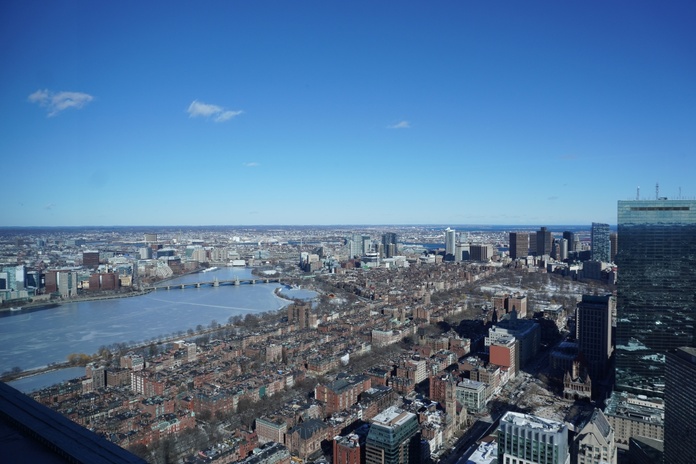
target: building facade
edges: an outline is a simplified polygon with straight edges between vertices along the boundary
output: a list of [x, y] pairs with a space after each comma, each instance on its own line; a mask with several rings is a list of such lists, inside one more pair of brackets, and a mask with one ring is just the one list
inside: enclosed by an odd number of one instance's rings
[[336, 436], [333, 440], [333, 464], [361, 464], [363, 458], [360, 451], [364, 451], [364, 443], [360, 444], [360, 437], [356, 434], [351, 434], [347, 436]]
[[664, 441], [664, 402], [659, 398], [649, 398], [643, 395], [636, 395], [626, 392], [619, 392], [615, 391], [608, 400], [604, 412], [615, 433], [616, 446], [624, 450], [628, 450], [631, 437], [642, 437], [660, 441]]
[[48, 270], [45, 274], [45, 289], [46, 293], [57, 293], [64, 298], [69, 298], [77, 296], [78, 286], [78, 279], [77, 272], [70, 270]]
[[286, 437], [286, 445], [292, 454], [296, 455], [301, 459], [306, 460], [310, 456], [317, 454], [321, 452], [321, 442], [327, 438], [327, 427], [325, 423], [316, 419], [309, 419], [298, 424], [287, 432]]
[[501, 338], [505, 338], [511, 336], [515, 337], [519, 342], [518, 349], [518, 353], [519, 364], [518, 368], [522, 368], [535, 357], [540, 348], [541, 338], [541, 331], [540, 326], [535, 320], [522, 319], [518, 319], [515, 312], [511, 312], [509, 317], [503, 319], [489, 329], [488, 335], [484, 340], [485, 346], [489, 347], [496, 341]]
[[99, 251], [83, 251], [83, 267], [93, 269], [98, 267], [100, 263], [100, 258]]
[[491, 363], [509, 370], [509, 378], [512, 378], [516, 376], [519, 370], [519, 350], [518, 352], [519, 343], [514, 336], [505, 336], [497, 339], [491, 342], [489, 349], [489, 358]]
[[[346, 246], [347, 244], [349, 258], [362, 257], [366, 252], [365, 248], [366, 242], [365, 237], [361, 234], [352, 234], [346, 238]], [[368, 244], [370, 239], [367, 235], [367, 242]]]
[[536, 255], [538, 256], [551, 255], [552, 251], [553, 240], [552, 233], [548, 231], [546, 227], [541, 227], [539, 231], [536, 232]]
[[580, 350], [587, 364], [588, 373], [596, 385], [608, 374], [609, 361], [613, 351], [612, 342], [612, 313], [615, 309], [617, 300], [611, 295], [598, 296], [594, 295], [583, 295], [581, 302], [577, 304], [576, 315], [576, 337], [578, 341]]
[[454, 260], [456, 241], [456, 231], [448, 227], [445, 230], [445, 257]]
[[575, 234], [571, 231], [564, 231], [562, 237], [567, 240], [568, 244], [568, 251], [571, 252], [576, 251], [575, 246]]
[[397, 237], [397, 233], [385, 233], [382, 235], [382, 239], [383, 257], [388, 258], [394, 257], [398, 254]]
[[616, 379], [616, 390], [645, 394], [649, 396], [662, 396], [665, 382], [665, 356], [668, 351], [683, 346], [693, 346], [696, 315], [696, 302], [694, 296], [696, 285], [696, 200], [638, 200], [618, 202], [618, 250], [616, 259], [618, 268], [617, 297]]
[[509, 254], [511, 259], [517, 259], [522, 258], [528, 256], [529, 250], [529, 234], [520, 232], [511, 232], [509, 235]]
[[599, 223], [592, 223], [591, 232], [591, 255], [593, 261], [606, 262], [610, 262], [611, 258], [610, 229], [609, 224]]
[[420, 440], [418, 420], [415, 414], [402, 410], [396, 407], [390, 407], [373, 418], [366, 441], [366, 464], [401, 464], [418, 462]]
[[536, 463], [551, 464], [570, 464], [570, 455], [568, 445], [568, 429], [563, 423], [545, 419], [530, 415], [512, 412], [508, 412], [501, 418], [498, 430], [498, 464], [532, 464]]
[[574, 443], [574, 452], [577, 464], [593, 464], [597, 463], [608, 464], [617, 464], [617, 453], [614, 432], [605, 415], [599, 409], [595, 409], [591, 417], [578, 431]]
[[470, 244], [470, 259], [473, 261], [479, 261], [483, 262], [488, 261], [492, 258], [495, 251], [493, 245], [489, 244]]
[[610, 258], [611, 262], [615, 262], [616, 254], [617, 254], [618, 240], [618, 234], [616, 233], [610, 233]]
[[665, 418], [664, 425], [665, 429], [664, 450], [665, 463], [674, 464], [682, 464], [693, 463], [696, 458], [696, 424], [694, 420], [696, 416], [696, 347], [681, 347], [667, 354], [665, 400]]
[[479, 412], [485, 409], [487, 397], [487, 386], [485, 383], [469, 379], [465, 379], [458, 383], [455, 390], [456, 399], [470, 412]]
[[326, 385], [320, 384], [315, 387], [315, 398], [324, 404], [325, 414], [328, 416], [347, 409], [358, 402], [358, 396], [363, 392], [371, 388], [371, 381], [369, 376], [358, 375], [360, 376], [340, 378]]

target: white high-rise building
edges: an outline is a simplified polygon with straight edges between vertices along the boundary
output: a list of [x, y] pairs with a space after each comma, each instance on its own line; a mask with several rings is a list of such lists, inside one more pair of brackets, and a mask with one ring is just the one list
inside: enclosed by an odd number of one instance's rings
[[456, 236], [456, 231], [448, 227], [445, 230], [445, 255], [451, 255], [453, 258], [455, 254]]
[[568, 250], [569, 244], [567, 239], [563, 238], [559, 240], [559, 248], [560, 252], [558, 257], [557, 255], [557, 259], [563, 261], [561, 260], [566, 260], [568, 257]]
[[352, 234], [346, 239], [348, 250], [349, 258], [360, 257], [365, 253], [364, 246], [364, 237], [360, 234]]

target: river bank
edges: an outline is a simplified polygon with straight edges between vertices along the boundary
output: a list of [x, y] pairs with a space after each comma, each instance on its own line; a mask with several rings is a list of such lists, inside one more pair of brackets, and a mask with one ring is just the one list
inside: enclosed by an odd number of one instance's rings
[[[52, 363], [52, 364], [38, 368], [17, 372], [5, 373], [0, 377], [0, 381], [7, 383], [25, 393], [29, 393], [59, 383], [84, 376], [85, 365], [75, 365], [68, 362]], [[119, 356], [131, 351], [141, 350], [152, 345], [162, 346], [180, 340], [192, 340], [205, 336], [215, 336], [235, 326], [231, 323], [193, 331], [193, 327], [185, 334], [173, 334], [163, 339], [155, 341], [145, 341], [121, 348], [119, 352], [111, 354]], [[288, 296], [282, 296], [278, 293], [284, 289], [280, 287], [274, 290], [275, 295], [291, 304], [298, 300], [306, 299]], [[39, 378], [35, 383], [26, 380], [50, 374], [58, 374], [51, 377], [58, 380], [43, 381]], [[90, 362], [98, 362], [105, 361], [105, 358], [95, 353], [90, 356]], [[307, 297], [312, 298], [311, 291], [296, 289], [307, 293]], [[269, 313], [282, 311], [282, 309], [263, 311]]]
[[[117, 348], [142, 346], [174, 339], [189, 339], [195, 327], [197, 333], [205, 328], [223, 326], [234, 318], [274, 311], [284, 308], [293, 301], [310, 299], [317, 295], [309, 290], [292, 288], [276, 283], [258, 285], [226, 286], [178, 289], [166, 292], [130, 292], [122, 294], [92, 295], [88, 298], [65, 300], [49, 311], [30, 309], [0, 314], [0, 373], [6, 374], [3, 380], [15, 379], [66, 367], [68, 356], [84, 354], [91, 356], [105, 346], [113, 352]], [[210, 272], [221, 280], [250, 278], [250, 269], [225, 268]], [[201, 277], [195, 274], [181, 277], [170, 282], [189, 284]]]
[[[74, 297], [65, 299], [61, 298], [56, 300], [52, 299], [41, 299], [34, 302], [23, 304], [18, 304], [13, 307], [4, 307], [0, 308], [0, 315], [5, 315], [5, 313], [17, 313], [21, 311], [30, 310], [51, 309], [65, 304], [123, 298], [135, 297], [145, 295], [151, 292], [153, 289], [141, 290], [132, 290], [122, 291], [114, 293], [104, 294], [96, 293], [92, 294], [86, 293], [79, 294]], [[154, 286], [161, 283], [173, 280], [190, 275], [203, 272], [206, 268], [200, 268], [185, 273], [154, 281], [149, 285]]]
[[[74, 368], [80, 368], [84, 370], [85, 365], [75, 365], [68, 362], [62, 362], [60, 363], [54, 363], [50, 365], [24, 371], [5, 374], [0, 377], [0, 381], [8, 383], [58, 371]], [[179, 340], [183, 338], [187, 339], [191, 339], [206, 335], [211, 335], [226, 329], [225, 325], [214, 329], [206, 329], [189, 333], [184, 337], [177, 334], [156, 342], [142, 342], [134, 345], [130, 345], [125, 348], [126, 351], [138, 350], [149, 346], [153, 344], [158, 345], [164, 345]], [[105, 360], [95, 352], [91, 357], [91, 362], [97, 362]]]
[[53, 309], [65, 304], [104, 300], [125, 298], [134, 297], [145, 295], [151, 292], [151, 290], [143, 290], [141, 291], [133, 291], [104, 295], [80, 295], [69, 299], [49, 300], [29, 303], [21, 306], [9, 308], [0, 308], [0, 315], [12, 315], [48, 309]]
[[0, 377], [0, 381], [7, 383], [48, 373], [61, 370], [72, 367], [75, 367], [66, 362], [62, 363], [58, 363], [43, 367], [19, 372], [15, 372], [4, 374]]
[[[0, 377], [0, 381], [8, 383], [54, 372], [70, 369], [77, 367], [67, 362], [60, 363], [53, 363], [47, 366], [18, 372], [5, 373]], [[157, 342], [147, 341], [127, 346], [127, 351], [141, 349], [153, 344], [160, 345], [164, 345], [183, 338], [188, 340], [207, 335], [214, 335], [228, 328], [232, 324], [225, 324], [215, 328], [206, 329], [187, 333], [183, 336], [179, 334], [173, 335]], [[302, 289], [285, 286], [280, 286], [274, 290], [275, 295], [291, 304], [297, 301], [304, 301], [309, 300], [315, 297], [317, 293], [311, 290]], [[91, 357], [91, 361], [97, 361], [104, 360], [95, 353]], [[295, 295], [283, 293], [286, 292], [296, 293]], [[280, 310], [270, 310], [264, 312], [272, 312]]]

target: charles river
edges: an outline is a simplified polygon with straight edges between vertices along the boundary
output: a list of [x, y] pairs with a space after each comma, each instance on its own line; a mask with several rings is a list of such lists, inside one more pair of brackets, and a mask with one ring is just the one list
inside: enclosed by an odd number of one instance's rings
[[[26, 370], [66, 361], [69, 353], [95, 354], [100, 347], [120, 343], [138, 343], [180, 333], [185, 337], [188, 329], [195, 329], [199, 324], [207, 328], [213, 320], [225, 325], [231, 316], [279, 310], [290, 302], [278, 297], [274, 292], [280, 285], [276, 283], [249, 284], [153, 291], [145, 295], [125, 298], [67, 303], [55, 308], [29, 312], [19, 311], [0, 318], [0, 373], [16, 367]], [[26, 393], [68, 379], [84, 376], [84, 368], [69, 368], [25, 378], [9, 384]], [[217, 280], [248, 279], [253, 277], [250, 269], [227, 267], [205, 273], [192, 274], [171, 280], [167, 284]], [[283, 294], [299, 298], [312, 298], [315, 294], [309, 291], [283, 288]]]

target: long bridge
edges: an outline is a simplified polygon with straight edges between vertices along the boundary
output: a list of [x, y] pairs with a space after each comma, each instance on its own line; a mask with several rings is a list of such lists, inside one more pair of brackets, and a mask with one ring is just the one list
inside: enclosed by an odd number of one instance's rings
[[244, 284], [269, 283], [281, 283], [280, 277], [257, 277], [259, 278], [241, 279], [237, 278], [229, 280], [221, 280], [215, 279], [211, 281], [191, 282], [186, 283], [168, 284], [159, 285], [145, 288], [144, 290], [148, 290], [155, 291], [160, 290], [183, 289], [190, 288], [213, 287], [226, 286], [224, 285], [238, 286]]

